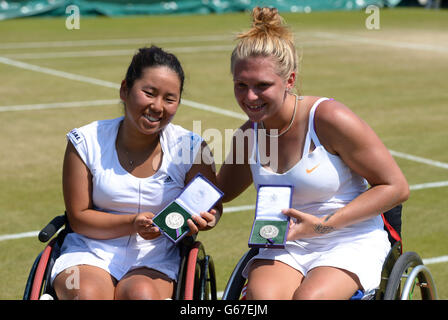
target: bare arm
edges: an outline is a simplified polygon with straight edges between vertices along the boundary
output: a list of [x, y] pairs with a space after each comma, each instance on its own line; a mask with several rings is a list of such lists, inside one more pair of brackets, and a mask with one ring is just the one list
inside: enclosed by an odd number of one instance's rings
[[68, 142], [65, 154], [63, 168], [63, 192], [66, 210], [69, 222], [72, 229], [76, 232], [85, 236], [97, 239], [110, 239], [128, 235], [136, 232], [134, 225], [136, 214], [125, 214], [119, 215], [93, 210], [92, 193], [92, 176], [89, 170], [80, 157], [71, 142]]
[[220, 170], [217, 176], [217, 182], [219, 187], [224, 193], [223, 202], [228, 202], [234, 199], [247, 189], [253, 183], [249, 162], [249, 151], [250, 149], [246, 140], [242, 143], [238, 143], [237, 140], [242, 138], [237, 135], [251, 128], [250, 122], [246, 122], [240, 129], [239, 133], [235, 133], [232, 140], [231, 150]]
[[334, 213], [321, 219], [305, 216], [295, 210], [291, 215], [303, 221], [309, 221], [307, 230], [302, 233], [312, 237], [322, 233], [327, 233], [368, 219], [376, 216], [407, 200], [409, 193], [408, 184], [403, 174], [388, 150], [370, 127], [340, 102], [326, 101], [316, 110], [315, 127], [320, 141], [329, 152], [338, 155], [350, 168], [368, 181], [371, 187], [348, 204]]

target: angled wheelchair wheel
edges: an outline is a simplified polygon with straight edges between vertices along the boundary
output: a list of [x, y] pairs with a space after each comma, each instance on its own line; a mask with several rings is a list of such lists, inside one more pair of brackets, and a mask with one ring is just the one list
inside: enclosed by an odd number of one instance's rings
[[408, 300], [412, 299], [417, 300], [432, 300], [437, 299], [437, 291], [431, 274], [426, 266], [424, 266], [420, 256], [414, 252], [406, 252], [398, 258], [391, 272], [386, 288], [384, 296], [384, 300]]
[[41, 252], [36, 258], [31, 268], [25, 287], [24, 291], [23, 300], [31, 300], [31, 293], [33, 286], [34, 281], [37, 268], [41, 259], [43, 252]]
[[52, 240], [38, 256], [35, 261], [31, 269], [25, 288], [23, 299], [26, 300], [39, 300], [42, 294], [46, 292], [49, 285], [49, 277], [52, 266], [54, 262], [54, 248], [57, 244], [57, 239], [52, 239]]
[[56, 237], [52, 238], [65, 223], [66, 221], [65, 215], [61, 215], [56, 217], [44, 228], [39, 233], [38, 237], [41, 242], [45, 242], [50, 241], [45, 247], [43, 251], [38, 255], [30, 271], [24, 291], [23, 300], [36, 300], [40, 299], [42, 295], [46, 293], [53, 297], [57, 297], [50, 283], [51, 271], [55, 261], [60, 253], [60, 247], [68, 230], [67, 228], [58, 233]]
[[176, 287], [175, 300], [216, 300], [217, 298], [215, 270], [213, 260], [209, 255], [206, 255], [204, 247], [201, 242], [195, 241], [188, 253], [183, 256], [180, 267], [178, 283]]
[[246, 252], [241, 258], [235, 267], [229, 279], [223, 294], [222, 300], [239, 300], [246, 280], [242, 275], [242, 272], [249, 261], [253, 257], [258, 254], [259, 248], [252, 248]]
[[393, 268], [398, 259], [402, 253], [402, 245], [401, 241], [397, 241], [393, 245], [386, 258], [383, 265], [381, 275], [381, 281], [379, 287], [376, 291], [375, 300], [383, 300], [385, 295], [386, 288]]

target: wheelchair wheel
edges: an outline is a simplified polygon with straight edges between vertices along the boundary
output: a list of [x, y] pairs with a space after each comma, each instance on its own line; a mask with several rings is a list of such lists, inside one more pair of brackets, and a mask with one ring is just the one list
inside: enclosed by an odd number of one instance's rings
[[[49, 294], [51, 297], [56, 298], [56, 294], [50, 283], [51, 271], [53, 267], [55, 260], [59, 256], [61, 247], [66, 234], [70, 231], [67, 225], [63, 231], [57, 232], [66, 222], [65, 215], [60, 215], [52, 219], [45, 228], [40, 231], [38, 238], [41, 242], [45, 242], [50, 241], [36, 259], [30, 271], [24, 291], [23, 300], [39, 300], [43, 294]], [[57, 233], [57, 237], [52, 238], [56, 233]]]
[[246, 279], [242, 276], [242, 272], [249, 261], [253, 257], [258, 254], [259, 248], [252, 248], [246, 252], [239, 261], [235, 267], [230, 277], [223, 294], [222, 300], [239, 300], [241, 295], [242, 290], [246, 281]]
[[[414, 252], [406, 252], [399, 257], [393, 268], [388, 281], [385, 292], [384, 297], [385, 300], [407, 300], [411, 299], [432, 300], [437, 299], [437, 291], [431, 274], [426, 266], [424, 266], [422, 261], [418, 254]], [[414, 290], [418, 286], [420, 290]]]
[[178, 300], [217, 300], [215, 269], [213, 261], [209, 255], [206, 255], [204, 247], [201, 242], [195, 242], [186, 256], [182, 259], [179, 276], [179, 284], [177, 285], [175, 298]]
[[40, 296], [45, 292], [48, 286], [49, 280], [49, 271], [51, 269], [53, 262], [54, 248], [56, 244], [57, 239], [53, 239], [38, 256], [35, 261], [31, 269], [25, 288], [23, 299], [26, 300], [39, 300]]

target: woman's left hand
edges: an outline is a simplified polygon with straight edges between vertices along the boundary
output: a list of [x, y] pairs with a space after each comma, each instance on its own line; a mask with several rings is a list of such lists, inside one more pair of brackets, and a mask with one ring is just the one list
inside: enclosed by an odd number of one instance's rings
[[320, 218], [313, 215], [302, 212], [292, 208], [282, 210], [282, 213], [286, 215], [296, 219], [296, 221], [290, 220], [290, 226], [287, 237], [287, 240], [295, 240], [316, 237], [334, 231], [334, 228], [326, 223], [325, 219], [328, 220], [327, 217]]

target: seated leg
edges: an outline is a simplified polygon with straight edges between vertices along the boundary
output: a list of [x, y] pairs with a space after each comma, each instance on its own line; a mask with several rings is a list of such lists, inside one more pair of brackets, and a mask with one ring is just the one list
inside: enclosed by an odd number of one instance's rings
[[115, 284], [116, 282], [114, 278], [106, 271], [98, 267], [87, 265], [77, 265], [79, 266], [70, 267], [58, 274], [54, 281], [53, 286], [57, 295], [58, 299], [65, 300], [110, 300], [114, 299]]
[[174, 286], [174, 282], [164, 274], [155, 270], [146, 268], [139, 268], [131, 271], [122, 279], [118, 282], [115, 293], [115, 299], [124, 300], [157, 300], [171, 298], [173, 294]]
[[347, 300], [351, 298], [356, 291], [361, 288], [358, 277], [354, 274], [345, 270], [333, 267], [327, 267], [317, 267], [309, 271], [302, 283], [295, 292], [293, 298], [300, 300]]
[[282, 262], [273, 260], [264, 260], [258, 259], [253, 262], [250, 267], [248, 278], [247, 294], [246, 296], [248, 300], [273, 300], [275, 299], [288, 300], [292, 299], [295, 291], [300, 284], [303, 278], [303, 275], [295, 269]]

